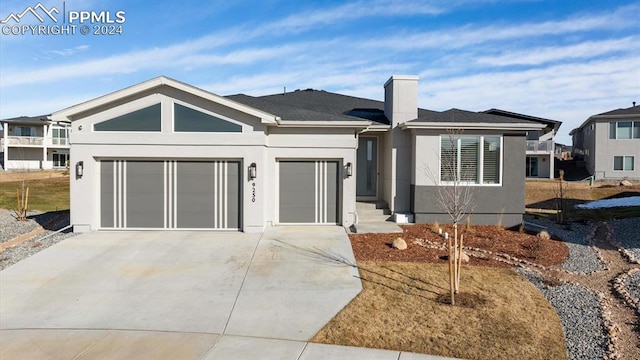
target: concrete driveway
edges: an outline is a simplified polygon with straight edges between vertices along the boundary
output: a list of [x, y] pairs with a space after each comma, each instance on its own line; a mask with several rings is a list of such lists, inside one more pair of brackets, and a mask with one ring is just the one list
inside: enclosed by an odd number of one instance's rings
[[[341, 227], [283, 227], [270, 229], [263, 234], [195, 232], [97, 232], [80, 235], [66, 240], [0, 272], [0, 329], [90, 329], [95, 331], [83, 334], [89, 344], [109, 329], [136, 330], [202, 334], [206, 344], [210, 339], [204, 334], [223, 334], [307, 341], [362, 289], [356, 269], [334, 260], [341, 259], [353, 263], [352, 251]], [[9, 340], [22, 332], [3, 333], [2, 354], [11, 348]]]
[[168, 359], [259, 358], [301, 359], [357, 357], [399, 359], [399, 352], [352, 348], [306, 343], [309, 339], [360, 292], [361, 288], [350, 243], [342, 227], [272, 227], [263, 234], [199, 232], [94, 232], [70, 238], [0, 272], [0, 358], [94, 359], [99, 358], [164, 358]]

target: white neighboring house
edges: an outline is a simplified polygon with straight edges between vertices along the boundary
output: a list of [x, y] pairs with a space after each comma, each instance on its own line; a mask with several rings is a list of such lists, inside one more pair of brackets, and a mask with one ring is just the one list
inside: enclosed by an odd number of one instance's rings
[[25, 116], [0, 120], [1, 127], [0, 132], [0, 164], [4, 170], [11, 171], [65, 168], [68, 163], [70, 145], [69, 141], [70, 121], [51, 121], [48, 115], [41, 116], [29, 117]]
[[485, 113], [518, 119], [531, 121], [539, 123], [545, 126], [543, 129], [538, 130], [528, 131], [526, 136], [526, 157], [525, 176], [528, 178], [548, 178], [553, 179], [555, 175], [555, 160], [556, 154], [554, 138], [563, 122], [554, 120], [516, 113], [498, 109], [489, 109]]

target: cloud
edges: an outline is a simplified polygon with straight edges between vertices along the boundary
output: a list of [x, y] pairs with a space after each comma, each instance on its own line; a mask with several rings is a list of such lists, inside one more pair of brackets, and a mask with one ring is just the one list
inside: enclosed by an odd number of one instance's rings
[[71, 48], [67, 48], [59, 50], [53, 50], [45, 51], [45, 53], [56, 54], [54, 55], [65, 56], [69, 56], [73, 55], [77, 53], [86, 51], [90, 49], [90, 45], [81, 45]]
[[592, 58], [597, 56], [614, 52], [626, 52], [632, 50], [637, 50], [637, 44], [640, 38], [634, 37], [628, 37], [620, 39], [610, 39], [599, 41], [587, 41], [582, 43], [566, 46], [541, 47], [516, 51], [512, 51], [504, 52], [497, 56], [487, 56], [476, 59], [479, 64], [495, 66], [524, 65], [538, 65], [550, 62], [569, 59]]

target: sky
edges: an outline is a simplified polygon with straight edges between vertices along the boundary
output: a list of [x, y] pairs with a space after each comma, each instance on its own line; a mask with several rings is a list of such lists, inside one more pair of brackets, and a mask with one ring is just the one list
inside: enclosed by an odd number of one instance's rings
[[[47, 114], [161, 75], [222, 95], [242, 93], [256, 96], [310, 88], [383, 101], [383, 85], [391, 75], [419, 75], [419, 107], [439, 111], [454, 108], [477, 111], [495, 108], [562, 121], [557, 142], [571, 144], [568, 133], [592, 115], [629, 106], [640, 98], [640, 1], [539, 0], [287, 1], [272, 0], [194, 1], [140, 1], [46, 0], [40, 2], [58, 22], [39, 12], [44, 22], [27, 12], [18, 24], [13, 18], [0, 25], [0, 118]], [[0, 4], [0, 20], [22, 13], [28, 6], [35, 7], [39, 2], [4, 0]], [[41, 34], [22, 33], [24, 25], [75, 26], [75, 33]], [[94, 13], [94, 17], [82, 22], [71, 17]], [[95, 30], [118, 31], [112, 34], [93, 34]], [[88, 26], [89, 34], [81, 34], [82, 25]]]

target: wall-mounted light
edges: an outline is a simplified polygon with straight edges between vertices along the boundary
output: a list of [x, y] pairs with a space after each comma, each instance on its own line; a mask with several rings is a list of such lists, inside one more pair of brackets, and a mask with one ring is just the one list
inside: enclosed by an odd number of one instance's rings
[[83, 174], [83, 161], [80, 161], [76, 163], [75, 167], [76, 177], [77, 179], [82, 178]]
[[353, 175], [352, 164], [351, 162], [348, 162], [345, 167], [345, 172], [347, 177], [351, 177]]
[[254, 180], [257, 176], [257, 167], [256, 163], [251, 163], [248, 168], [248, 175], [250, 180]]

